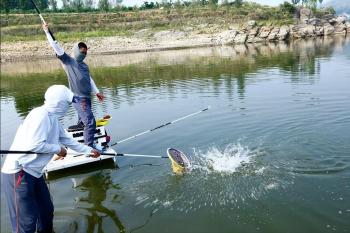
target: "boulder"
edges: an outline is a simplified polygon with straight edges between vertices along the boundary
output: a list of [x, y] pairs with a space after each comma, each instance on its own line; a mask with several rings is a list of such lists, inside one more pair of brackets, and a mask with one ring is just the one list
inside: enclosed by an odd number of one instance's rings
[[255, 35], [248, 35], [246, 42], [247, 43], [254, 43], [255, 41]]
[[250, 20], [252, 21], [248, 21], [241, 29], [243, 33], [248, 33], [251, 29], [255, 28], [257, 24], [256, 23], [254, 20]]
[[248, 34], [242, 33], [238, 34], [237, 34], [234, 40], [235, 43], [245, 43], [247, 39], [248, 36], [246, 35]]
[[304, 35], [301, 37], [314, 37], [316, 36], [315, 31], [315, 26], [311, 25], [306, 25], [302, 27], [298, 30], [301, 30], [301, 34]]
[[260, 27], [259, 29], [259, 27], [255, 27], [255, 28], [250, 29], [248, 33], [249, 36], [254, 36], [255, 37], [259, 32]]
[[307, 8], [301, 8], [300, 11], [300, 19], [301, 21], [308, 20], [311, 16], [311, 10]]
[[255, 27], [257, 25], [256, 21], [252, 20], [250, 21], [248, 21], [247, 25], [251, 27]]
[[305, 37], [304, 32], [301, 28], [304, 26], [298, 25], [291, 25], [290, 28], [290, 34], [292, 38], [301, 38]]
[[317, 26], [315, 25], [321, 25], [321, 20], [317, 18], [313, 18], [309, 19], [307, 23], [311, 25]]
[[350, 33], [350, 22], [346, 22], [346, 24], [345, 24], [347, 28], [347, 33]]
[[320, 26], [316, 26], [315, 29], [315, 35], [318, 36], [323, 36], [324, 34], [324, 27]]
[[324, 34], [325, 36], [333, 34], [335, 29], [334, 28], [332, 25], [328, 24], [327, 24], [325, 25], [324, 26]]
[[327, 14], [323, 16], [322, 19], [326, 20], [327, 21], [328, 21], [333, 18], [334, 18], [334, 15], [332, 14]]
[[266, 40], [262, 38], [261, 38], [257, 36], [253, 39], [254, 44], [255, 43], [258, 43], [263, 42]]
[[267, 26], [262, 26], [264, 27], [261, 27], [259, 35], [260, 38], [265, 39], [267, 38], [270, 33], [272, 29], [273, 28], [271, 28]]
[[276, 40], [278, 37], [277, 36], [280, 30], [280, 28], [276, 27], [274, 28], [273, 28], [268, 36], [267, 40], [268, 39], [269, 40]]
[[289, 27], [287, 26], [282, 26], [279, 31], [279, 32], [277, 36], [279, 40], [286, 40], [288, 38], [289, 34]]
[[347, 20], [347, 17], [345, 16], [337, 16], [339, 17], [335, 18], [335, 21], [340, 24], [344, 24]]
[[332, 18], [328, 20], [328, 23], [332, 25], [336, 24], [337, 23], [336, 18]]
[[258, 35], [259, 31], [260, 28], [258, 27], [257, 27], [250, 29], [250, 31], [248, 33], [248, 37], [246, 42], [249, 43], [253, 43], [256, 41], [254, 40], [257, 35]]
[[334, 34], [346, 34], [347, 28], [345, 24], [341, 23], [337, 23], [334, 27]]
[[215, 40], [216, 44], [229, 44], [234, 43], [234, 40], [238, 32], [236, 31], [238, 30], [226, 30], [217, 35], [216, 39]]

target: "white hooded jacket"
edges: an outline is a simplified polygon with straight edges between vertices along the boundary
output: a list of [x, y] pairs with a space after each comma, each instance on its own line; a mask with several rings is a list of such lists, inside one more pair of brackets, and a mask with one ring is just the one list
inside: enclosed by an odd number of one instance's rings
[[44, 154], [9, 154], [7, 155], [1, 171], [4, 173], [11, 174], [19, 172], [21, 169], [33, 176], [39, 178], [42, 176], [43, 169], [48, 163], [52, 159], [53, 155], [59, 153], [61, 149], [61, 145], [66, 146], [80, 153], [90, 153], [92, 148], [77, 142], [64, 130], [58, 119], [66, 113], [73, 98], [73, 93], [66, 87], [62, 85], [54, 85], [49, 87], [45, 94], [45, 102], [43, 106], [33, 109], [28, 115], [18, 129], [10, 150], [25, 151], [31, 151]]

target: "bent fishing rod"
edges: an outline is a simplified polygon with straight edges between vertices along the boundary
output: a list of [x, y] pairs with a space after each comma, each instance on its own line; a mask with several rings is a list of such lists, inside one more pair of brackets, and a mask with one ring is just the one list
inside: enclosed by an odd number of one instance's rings
[[[100, 153], [100, 155], [114, 156], [131, 157], [139, 157], [156, 158], [168, 158], [168, 156], [147, 155], [139, 154], [118, 153], [117, 153]], [[30, 151], [26, 151], [8, 150], [0, 150], [0, 154], [34, 154], [43, 155], [48, 153], [41, 153]], [[69, 154], [74, 156], [72, 157], [77, 157], [86, 155], [87, 156], [91, 156], [95, 154], [91, 153], [83, 153], [71, 152]]]
[[209, 106], [206, 108], [201, 110], [187, 115], [176, 119], [172, 121], [168, 122], [153, 128], [139, 133], [121, 140], [116, 142], [112, 144], [111, 143], [111, 147], [121, 143], [135, 138], [148, 133], [156, 130], [167, 126], [172, 124], [183, 120], [190, 117], [194, 116], [198, 114], [206, 111], [210, 109], [210, 106]]
[[[36, 5], [34, 1], [35, 0], [30, 0], [30, 1], [33, 5], [41, 20], [43, 24], [46, 24], [46, 22], [42, 16], [40, 11]], [[48, 30], [53, 40], [56, 41], [56, 40], [53, 34], [49, 28]]]

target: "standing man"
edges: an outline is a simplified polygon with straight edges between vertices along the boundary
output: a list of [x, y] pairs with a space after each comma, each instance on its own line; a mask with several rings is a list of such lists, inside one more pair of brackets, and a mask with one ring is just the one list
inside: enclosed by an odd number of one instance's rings
[[94, 138], [96, 123], [91, 107], [91, 92], [94, 92], [99, 100], [99, 101], [103, 101], [104, 97], [99, 91], [90, 75], [89, 68], [87, 64], [83, 62], [87, 54], [88, 49], [86, 43], [80, 42], [74, 45], [72, 53], [72, 57], [65, 53], [65, 51], [58, 45], [57, 41], [54, 41], [48, 30], [48, 24], [44, 24], [43, 29], [45, 33], [50, 44], [56, 53], [57, 57], [61, 60], [62, 65], [67, 75], [71, 91], [74, 93], [75, 102], [73, 105], [78, 113], [78, 125], [84, 127], [84, 141], [87, 146], [95, 147], [94, 142]]
[[100, 153], [95, 149], [79, 143], [70, 136], [63, 128], [58, 119], [66, 114], [69, 106], [73, 99], [73, 93], [66, 87], [62, 85], [55, 85], [48, 88], [45, 94], [45, 103], [40, 107], [33, 109], [28, 115], [18, 129], [10, 150], [35, 152], [38, 154], [9, 154], [7, 155], [2, 168], [2, 186], [7, 200], [13, 233], [53, 233], [53, 217], [54, 209], [48, 188], [43, 177], [43, 169], [53, 157], [57, 153], [56, 159], [62, 159], [66, 156], [67, 152], [64, 145], [80, 153], [92, 153], [95, 158], [100, 156]]

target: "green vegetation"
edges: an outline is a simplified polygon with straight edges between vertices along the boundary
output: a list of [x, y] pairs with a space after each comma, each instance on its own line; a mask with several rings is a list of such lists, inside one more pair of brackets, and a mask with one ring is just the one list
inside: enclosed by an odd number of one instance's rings
[[[297, 3], [313, 7], [320, 0], [293, 0], [292, 3], [286, 2], [277, 7], [271, 7], [241, 0], [230, 1], [226, 0], [219, 5], [217, 0], [201, 0], [168, 2], [163, 0], [161, 3], [145, 1], [141, 7], [126, 7], [121, 5], [122, 0], [113, 1], [114, 5], [108, 0], [98, 0], [97, 9], [93, 7], [92, 0], [63, 0], [63, 9], [57, 9], [57, 0], [36, 0], [40, 9], [44, 9], [44, 17], [59, 40], [63, 41], [82, 40], [88, 37], [121, 36], [130, 36], [143, 29], [149, 29], [146, 37], [154, 32], [171, 29], [180, 30], [187, 28], [198, 33], [213, 33], [228, 29], [231, 25], [241, 26], [249, 20], [256, 20], [259, 25], [288, 25], [294, 22], [293, 18], [297, 9]], [[1, 33], [1, 42], [14, 41], [45, 40], [41, 27], [41, 23], [28, 0], [0, 0], [1, 4], [8, 13], [0, 15]], [[322, 16], [322, 11], [318, 10], [314, 14]], [[26, 12], [20, 14], [13, 12]]]
[[[292, 11], [286, 10], [282, 7], [273, 7], [265, 6], [255, 3], [236, 1], [218, 6], [215, 0], [211, 0], [210, 2], [204, 1], [187, 6], [181, 5], [176, 5], [171, 8], [161, 8], [159, 4], [145, 2], [140, 9], [126, 12], [121, 11], [104, 13], [99, 12], [79, 13], [55, 13], [49, 12], [43, 13], [43, 15], [58, 39], [63, 41], [81, 39], [88, 37], [111, 36], [122, 35], [129, 36], [143, 29], [148, 29], [150, 33], [162, 30], [172, 29], [181, 30], [185, 28], [189, 28], [199, 33], [211, 33], [226, 29], [232, 25], [242, 25], [249, 20], [255, 20], [261, 25], [276, 25], [289, 24], [293, 23], [293, 15]], [[34, 13], [28, 14], [1, 14], [0, 22], [1, 24], [1, 41], [45, 40], [41, 27], [41, 23], [39, 17]]]

